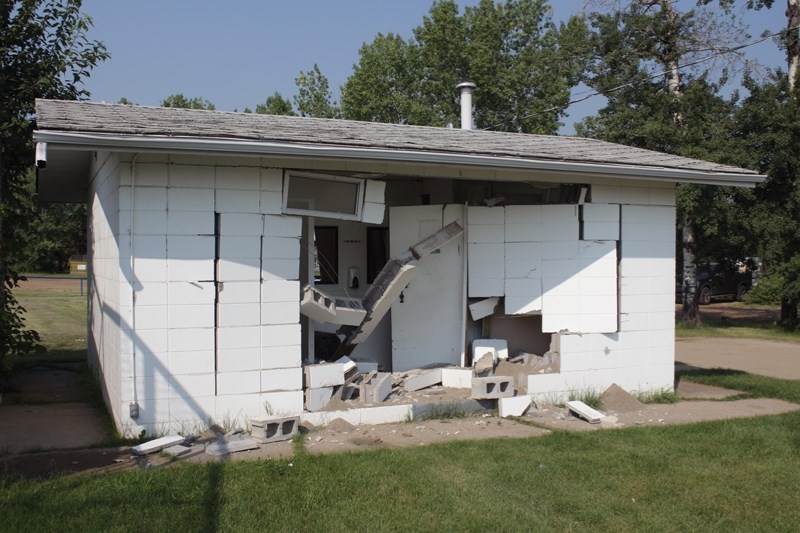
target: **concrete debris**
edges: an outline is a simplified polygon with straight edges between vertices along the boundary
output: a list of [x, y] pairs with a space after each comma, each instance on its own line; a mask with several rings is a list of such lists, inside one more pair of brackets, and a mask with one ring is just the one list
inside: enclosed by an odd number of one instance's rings
[[576, 415], [592, 424], [599, 423], [605, 415], [589, 406], [583, 402], [578, 400], [575, 400], [566, 402], [566, 406], [572, 414]]
[[452, 368], [442, 368], [442, 385], [446, 388], [467, 389], [471, 389], [472, 383], [473, 371], [469, 368], [454, 367]]
[[136, 455], [145, 455], [157, 452], [167, 447], [184, 443], [185, 438], [179, 435], [170, 435], [161, 437], [136, 446], [132, 447], [132, 452]]
[[307, 388], [305, 391], [305, 408], [309, 411], [319, 411], [323, 409], [331, 399], [334, 391], [334, 387], [322, 387], [318, 388]]
[[518, 416], [522, 416], [531, 408], [532, 396], [524, 395], [522, 396], [506, 397], [498, 399], [498, 409], [500, 417]]
[[490, 351], [493, 355], [495, 362], [501, 359], [508, 359], [509, 354], [508, 353], [507, 341], [504, 339], [476, 339], [472, 341], [472, 348], [473, 362], [477, 361], [481, 356]]
[[478, 354], [475, 360], [476, 355], [473, 351], [473, 369], [476, 375], [481, 376], [488, 376], [494, 372], [495, 357], [493, 351], [487, 351], [482, 354]]
[[275, 417], [251, 419], [252, 433], [253, 439], [263, 444], [268, 443], [289, 440], [299, 433], [299, 416], [291, 416], [289, 417]]
[[371, 372], [362, 380], [360, 395], [362, 401], [373, 403], [383, 402], [390, 394], [392, 390], [392, 381], [390, 373], [383, 373]]
[[404, 387], [407, 392], [411, 392], [442, 383], [442, 368], [437, 368], [419, 374], [406, 377]]
[[612, 384], [602, 395], [601, 402], [605, 410], [617, 413], [626, 413], [640, 410], [644, 405], [635, 397], [620, 387], [616, 384]]
[[474, 303], [469, 305], [469, 309], [473, 320], [476, 321], [493, 314], [496, 307], [499, 302], [499, 297], [491, 297]]
[[341, 418], [335, 418], [326, 425], [325, 428], [327, 430], [339, 432], [347, 432], [355, 430], [355, 426]]
[[186, 446], [180, 445], [174, 445], [163, 449], [164, 453], [173, 457], [178, 457], [183, 455], [189, 452], [190, 448]]
[[619, 420], [617, 416], [612, 415], [608, 415], [601, 418], [600, 423], [602, 427], [608, 427], [612, 428], [618, 426]]
[[345, 381], [344, 370], [344, 365], [341, 363], [323, 363], [319, 364], [306, 365], [304, 368], [305, 382], [305, 386], [309, 388], [317, 388], [343, 385]]
[[246, 437], [242, 435], [237, 435], [231, 438], [223, 439], [206, 445], [205, 450], [206, 454], [214, 456], [222, 456], [238, 452], [256, 449], [260, 447], [256, 440], [256, 439]]

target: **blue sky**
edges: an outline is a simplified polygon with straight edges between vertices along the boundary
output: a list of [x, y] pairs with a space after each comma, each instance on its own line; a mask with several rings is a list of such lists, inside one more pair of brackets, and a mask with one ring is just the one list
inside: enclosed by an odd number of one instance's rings
[[[294, 79], [300, 70], [309, 70], [316, 62], [327, 77], [335, 96], [358, 60], [358, 50], [364, 42], [370, 42], [377, 33], [395, 33], [407, 38], [429, 10], [432, 0], [283, 0], [230, 0], [224, 3], [210, 0], [83, 0], [83, 11], [95, 21], [89, 36], [105, 42], [112, 58], [96, 68], [87, 83], [93, 100], [115, 102], [122, 97], [143, 105], [159, 105], [164, 98], [175, 93], [206, 98], [222, 110], [253, 108], [276, 90], [288, 98], [295, 93]], [[751, 35], [759, 35], [765, 30], [782, 29], [785, 25], [782, 3], [778, 2], [770, 11], [747, 13]], [[784, 66], [784, 56], [771, 41], [747, 51], [768, 66]], [[571, 122], [597, 110], [603, 99], [594, 98], [569, 108], [570, 116], [562, 133], [571, 133]], [[580, 10], [583, 0], [551, 0], [556, 20], [564, 20]], [[475, 5], [478, 0], [461, 0], [459, 6]], [[693, 2], [681, 0], [679, 6], [687, 6]]]

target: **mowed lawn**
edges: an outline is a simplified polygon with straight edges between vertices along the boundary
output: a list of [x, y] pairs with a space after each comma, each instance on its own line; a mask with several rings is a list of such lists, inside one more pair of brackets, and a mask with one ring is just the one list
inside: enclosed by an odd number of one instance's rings
[[508, 530], [525, 531], [796, 531], [800, 518], [800, 412], [777, 416], [679, 426], [638, 428], [580, 433], [561, 432], [530, 439], [458, 442], [407, 449], [313, 456], [302, 454], [290, 459], [202, 464], [179, 464], [165, 468], [109, 474], [68, 476], [47, 481], [0, 481], [0, 529], [10, 531], [157, 531], [178, 528], [188, 531], [499, 531]]
[[[14, 295], [20, 304], [26, 309], [25, 318], [25, 326], [39, 333], [44, 350], [39, 353], [24, 357], [19, 361], [23, 364], [33, 361], [86, 360], [87, 338], [87, 296], [78, 290], [79, 285], [75, 282], [73, 290], [27, 290], [20, 288], [14, 290]], [[46, 350], [48, 356], [44, 356], [41, 352]]]

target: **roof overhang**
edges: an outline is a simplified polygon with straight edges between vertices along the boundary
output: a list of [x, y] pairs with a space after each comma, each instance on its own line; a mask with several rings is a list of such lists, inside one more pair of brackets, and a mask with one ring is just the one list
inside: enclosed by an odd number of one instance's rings
[[[714, 172], [653, 166], [579, 162], [486, 154], [471, 154], [416, 150], [407, 150], [289, 142], [257, 141], [240, 139], [68, 132], [51, 130], [36, 130], [33, 139], [39, 143], [47, 143], [50, 161], [40, 174], [40, 184], [64, 184], [59, 189], [74, 190], [81, 179], [85, 193], [88, 170], [89, 157], [61, 152], [88, 152], [105, 150], [121, 152], [248, 156], [320, 161], [339, 160], [416, 165], [437, 165], [458, 168], [505, 169], [526, 171], [537, 174], [572, 176], [567, 181], [576, 182], [589, 177], [603, 177], [645, 181], [655, 181], [745, 187], [753, 187], [766, 179], [759, 174]], [[46, 193], [47, 198], [55, 194]]]

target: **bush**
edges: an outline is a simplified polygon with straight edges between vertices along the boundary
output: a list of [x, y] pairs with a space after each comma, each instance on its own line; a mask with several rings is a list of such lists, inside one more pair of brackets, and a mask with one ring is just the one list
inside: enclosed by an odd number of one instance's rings
[[781, 301], [781, 297], [785, 283], [783, 275], [776, 273], [772, 273], [759, 278], [758, 283], [746, 294], [745, 299], [746, 303], [751, 304], [774, 305], [779, 305]]

